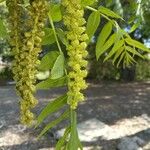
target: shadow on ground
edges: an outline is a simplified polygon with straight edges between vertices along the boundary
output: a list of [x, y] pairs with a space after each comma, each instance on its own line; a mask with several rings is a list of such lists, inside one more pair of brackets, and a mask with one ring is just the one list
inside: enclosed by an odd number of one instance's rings
[[[87, 91], [85, 92], [87, 96], [87, 100], [80, 105], [78, 111], [78, 117], [79, 123], [94, 118], [100, 121], [113, 128], [119, 128], [124, 122], [125, 124], [127, 120], [131, 120], [136, 117], [140, 117], [144, 115], [150, 116], [150, 108], [149, 110], [150, 102], [150, 83], [146, 83], [139, 82], [141, 83], [98, 83], [100, 84], [91, 83]], [[36, 136], [40, 130], [38, 129], [33, 131], [32, 128], [27, 128], [19, 124], [19, 118], [18, 99], [15, 93], [14, 86], [4, 86], [0, 88], [0, 150], [39, 150], [43, 148], [52, 149], [56, 141], [55, 137], [53, 133], [59, 129], [64, 128], [64, 123], [55, 128], [39, 141], [36, 140]], [[39, 100], [39, 104], [35, 111], [38, 114], [41, 110], [49, 101], [62, 94], [65, 93], [65, 88], [57, 88], [59, 89], [45, 90], [41, 90], [37, 92], [37, 97]], [[118, 142], [120, 138], [110, 139], [104, 139], [103, 137], [99, 137], [95, 142], [84, 142], [84, 146], [89, 147], [100, 146], [97, 148], [95, 147], [94, 150], [98, 149], [107, 150], [115, 150]], [[150, 127], [145, 125], [141, 130], [135, 130], [138, 132], [134, 133], [134, 132], [128, 135], [122, 135], [122, 137], [129, 136], [143, 136], [143, 137], [147, 143], [150, 142], [150, 135], [146, 132]], [[57, 116], [62, 112], [59, 112], [53, 115], [55, 116], [49, 118], [50, 120]], [[126, 124], [123, 125], [126, 126]]]

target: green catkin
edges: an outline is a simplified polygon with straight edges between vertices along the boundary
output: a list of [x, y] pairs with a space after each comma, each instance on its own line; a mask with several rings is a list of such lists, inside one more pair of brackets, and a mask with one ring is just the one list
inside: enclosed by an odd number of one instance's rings
[[88, 39], [88, 37], [86, 33], [85, 32], [86, 29], [84, 25], [85, 25], [86, 22], [84, 18], [83, 19], [84, 12], [83, 8], [81, 6], [81, 0], [62, 0], [62, 6], [64, 7], [64, 11], [65, 10], [63, 19], [65, 24], [67, 28], [67, 38], [69, 42], [69, 44], [67, 48], [67, 52], [69, 57], [68, 64], [70, 68], [69, 74], [68, 75], [69, 79], [68, 88], [69, 90], [67, 94], [68, 94], [68, 104], [70, 105], [71, 109], [76, 109], [77, 106], [79, 102], [84, 100], [84, 96], [82, 92], [81, 91], [87, 88], [87, 85], [84, 78], [87, 76], [86, 65], [87, 67], [87, 61], [84, 59], [86, 58], [88, 54], [86, 50], [87, 45], [86, 42]]
[[18, 56], [19, 56], [20, 49], [22, 46], [22, 34], [21, 36], [22, 28], [21, 29], [23, 21], [22, 18], [23, 12], [21, 7], [20, 5], [24, 2], [21, 0], [7, 0], [6, 2], [7, 8], [8, 6], [9, 16], [9, 22], [11, 31], [10, 34], [10, 41], [9, 41], [12, 47], [12, 51], [13, 55]]
[[[24, 124], [31, 124], [34, 118], [34, 114], [30, 110], [36, 106], [38, 102], [34, 96], [35, 88], [35, 76], [37, 72], [37, 65], [39, 64], [38, 55], [41, 51], [41, 46], [42, 36], [44, 36], [43, 29], [47, 14], [47, 1], [45, 0], [34, 0], [28, 8], [27, 7], [28, 13], [28, 19], [26, 20], [27, 28], [28, 26], [27, 31], [24, 32], [23, 35], [22, 43], [19, 48], [19, 52], [17, 56], [15, 53], [15, 59], [13, 63], [13, 68], [14, 78], [16, 82], [16, 87], [18, 95], [21, 97], [20, 104], [21, 111], [20, 118], [21, 122]], [[18, 50], [16, 43], [14, 45], [14, 49]], [[21, 37], [18, 33], [17, 38]], [[19, 27], [22, 28], [21, 26], [16, 26], [17, 29]], [[15, 10], [15, 7], [12, 8]], [[10, 2], [13, 3], [15, 2]]]

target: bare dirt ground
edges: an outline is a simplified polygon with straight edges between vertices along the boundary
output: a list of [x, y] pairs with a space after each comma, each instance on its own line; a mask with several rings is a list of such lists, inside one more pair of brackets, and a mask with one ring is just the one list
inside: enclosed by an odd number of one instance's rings
[[[78, 110], [78, 122], [81, 123], [91, 119], [92, 120], [94, 119], [105, 124], [107, 128], [105, 132], [99, 133], [99, 137], [94, 141], [84, 141], [83, 144], [85, 150], [116, 150], [118, 144], [120, 139], [124, 137], [131, 137], [135, 136], [140, 138], [145, 141], [143, 148], [143, 150], [150, 150], [150, 82], [119, 83], [108, 83], [91, 83], [87, 91], [86, 92], [87, 100], [81, 104]], [[53, 129], [44, 137], [37, 141], [36, 137], [38, 134], [40, 129], [33, 130], [32, 128], [27, 128], [24, 126], [19, 124], [19, 117], [18, 98], [15, 93], [14, 86], [1, 86], [0, 89], [0, 150], [53, 150], [56, 142], [55, 132], [59, 129], [64, 128], [64, 123]], [[37, 97], [39, 100], [39, 105], [35, 110], [38, 114], [40, 111], [47, 103], [49, 101], [65, 92], [65, 88], [59, 88], [57, 89], [45, 90], [41, 90], [37, 92]], [[55, 114], [55, 117], [59, 115], [61, 112]], [[97, 133], [92, 133], [88, 132], [91, 134], [95, 134]], [[50, 117], [51, 120], [54, 117]]]

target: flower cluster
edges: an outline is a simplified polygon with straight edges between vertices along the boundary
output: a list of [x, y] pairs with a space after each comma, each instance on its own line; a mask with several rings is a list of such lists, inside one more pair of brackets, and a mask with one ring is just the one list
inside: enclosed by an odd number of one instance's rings
[[88, 36], [85, 32], [86, 29], [84, 25], [85, 25], [86, 22], [84, 18], [83, 19], [84, 11], [80, 4], [81, 3], [80, 0], [74, 0], [76, 1], [68, 0], [62, 0], [62, 4], [64, 8], [65, 11], [63, 19], [65, 24], [67, 28], [67, 38], [69, 42], [67, 49], [68, 57], [69, 55], [68, 65], [70, 68], [68, 76], [69, 77], [68, 90], [69, 88], [68, 95], [68, 103], [71, 107], [72, 109], [76, 109], [77, 106], [79, 101], [83, 101], [84, 100], [84, 96], [81, 90], [83, 90], [87, 88], [87, 85], [84, 79], [87, 75], [86, 67], [87, 65], [87, 61], [84, 59], [86, 58], [88, 53], [87, 54], [86, 48], [87, 46], [86, 41], [88, 40]]
[[22, 18], [23, 12], [21, 6], [20, 6], [23, 2], [23, 0], [7, 0], [6, 2], [7, 8], [8, 6], [9, 16], [9, 21], [11, 30], [10, 35], [10, 43], [13, 48], [12, 49], [13, 54], [15, 55], [19, 55], [20, 49], [22, 45], [22, 37], [21, 35], [22, 29], [21, 27], [23, 23], [23, 19]]
[[[23, 35], [22, 43], [19, 49], [19, 52], [16, 56], [16, 52], [14, 55], [13, 70], [14, 75], [14, 79], [16, 82], [16, 87], [18, 95], [21, 97], [20, 103], [21, 113], [21, 122], [24, 124], [30, 124], [34, 118], [34, 115], [30, 110], [35, 107], [35, 106], [38, 102], [34, 96], [35, 88], [35, 76], [37, 72], [37, 65], [39, 64], [38, 55], [40, 51], [41, 53], [41, 46], [42, 36], [44, 36], [44, 34], [43, 29], [46, 18], [47, 12], [47, 1], [45, 0], [34, 0], [27, 8], [28, 12], [28, 16], [26, 22], [25, 22], [27, 30], [27, 31], [24, 32], [20, 34]], [[15, 42], [14, 46], [14, 50], [15, 48], [17, 51], [17, 46]], [[22, 28], [24, 27], [16, 26], [16, 28]], [[19, 33], [17, 38], [21, 37], [20, 36]], [[16, 9], [16, 15], [18, 13]], [[15, 10], [15, 6], [13, 9]]]

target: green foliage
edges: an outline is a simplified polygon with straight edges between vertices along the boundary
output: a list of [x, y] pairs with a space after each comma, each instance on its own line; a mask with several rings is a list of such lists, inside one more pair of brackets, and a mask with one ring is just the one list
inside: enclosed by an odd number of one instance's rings
[[126, 38], [125, 40], [127, 44], [128, 44], [133, 47], [135, 47], [139, 49], [145, 51], [143, 52], [148, 52], [149, 54], [150, 50], [148, 48], [141, 43], [137, 41], [130, 38]]
[[81, 3], [81, 4], [83, 7], [93, 5], [91, 4], [95, 4], [93, 3], [97, 1], [95, 0], [82, 0]]
[[[87, 15], [88, 21], [87, 19], [86, 32], [89, 37], [89, 41], [85, 41], [90, 45], [91, 40], [96, 46], [94, 56], [98, 60], [97, 65], [94, 61], [94, 69], [96, 67], [97, 75], [96, 73], [97, 78], [110, 79], [114, 79], [118, 80], [120, 76], [119, 69], [118, 69], [111, 64], [113, 64], [118, 67], [121, 66], [125, 67], [136, 63], [138, 57], [144, 59], [143, 53], [149, 53], [150, 51], [148, 48], [141, 43], [131, 38], [131, 36], [121, 28], [117, 22], [121, 22], [124, 21], [121, 13], [117, 14], [117, 13], [103, 6], [101, 6], [96, 9], [91, 6], [97, 1], [93, 0], [82, 0], [81, 3], [82, 7], [91, 11], [92, 11], [88, 17]], [[85, 31], [83, 18], [81, 17], [80, 20], [83, 25], [79, 28], [77, 23], [77, 28], [81, 30], [77, 31], [82, 33], [80, 34], [75, 34], [70, 31], [73, 35], [72, 40], [67, 40], [66, 30], [68, 34], [69, 33], [62, 23], [62, 19], [64, 14], [63, 9], [59, 3], [54, 3], [50, 2], [48, 15], [49, 23], [44, 29], [45, 35], [42, 39], [42, 45], [50, 46], [55, 45], [56, 48], [44, 55], [42, 59], [41, 58], [41, 63], [38, 67], [39, 71], [49, 71], [50, 75], [47, 80], [42, 81], [36, 85], [36, 89], [47, 89], [64, 86], [68, 85], [68, 72], [71, 67], [68, 69], [66, 64], [68, 64], [68, 59], [66, 55], [68, 47], [71, 49], [73, 44], [78, 48], [77, 46], [80, 46], [80, 42], [82, 41], [82, 51], [85, 46], [86, 48], [86, 42], [84, 45], [84, 40], [86, 37], [81, 38], [83, 32]], [[81, 144], [79, 140], [77, 129], [77, 117], [76, 111], [74, 111], [70, 108], [66, 107], [67, 105], [67, 94], [65, 94], [48, 103], [46, 107], [42, 110], [37, 119], [36, 127], [38, 127], [49, 115], [53, 115], [53, 113], [57, 112], [62, 108], [66, 108], [63, 114], [51, 122], [47, 124], [41, 132], [38, 137], [40, 137], [53, 127], [62, 121], [70, 118], [70, 123], [68, 127], [67, 127], [63, 136], [58, 142], [56, 146], [56, 150], [64, 149], [71, 150], [83, 149]], [[0, 22], [0, 37], [6, 37], [7, 31], [1, 19]], [[142, 68], [144, 64], [139, 64], [141, 65], [137, 65], [137, 77], [142, 78]], [[130, 33], [133, 33], [139, 26], [140, 22], [136, 22], [130, 29]], [[115, 1], [111, 0], [106, 0], [104, 1], [109, 4], [106, 6], [110, 6]], [[121, 1], [117, 0], [116, 3], [119, 4], [118, 8], [122, 8]], [[74, 36], [80, 36], [80, 39], [78, 39], [74, 42]], [[27, 5], [31, 5], [28, 0], [23, 4]], [[83, 16], [82, 10], [81, 10], [78, 15]], [[149, 72], [145, 74], [144, 76], [149, 76]], [[77, 64], [77, 70], [81, 69], [79, 64], [79, 69]], [[82, 70], [86, 66], [81, 66]], [[70, 79], [73, 81], [74, 77]], [[77, 83], [75, 86], [79, 86]], [[100, 26], [102, 23], [103, 27]], [[98, 33], [98, 38], [96, 30]], [[81, 57], [79, 52], [79, 57]], [[68, 19], [65, 20], [68, 21]]]
[[65, 65], [64, 67], [65, 59], [63, 53], [60, 53], [60, 54], [57, 58], [51, 71], [51, 79], [57, 79], [63, 77], [64, 75], [65, 67], [64, 69]]
[[111, 80], [115, 81], [113, 80], [119, 80], [120, 78], [120, 70], [117, 68], [112, 64], [112, 60], [107, 60], [109, 61], [104, 62], [100, 59], [99, 61], [93, 60], [90, 62], [89, 62], [91, 65], [89, 75], [89, 77], [95, 79], [99, 81], [105, 80], [106, 81]]
[[102, 6], [100, 6], [98, 10], [103, 14], [105, 14], [105, 15], [113, 18], [122, 19], [122, 20], [124, 19], [113, 11], [111, 11], [111, 10], [106, 8]]
[[[117, 63], [116, 64], [118, 68], [121, 63], [123, 64], [123, 67], [128, 66], [131, 64], [136, 63], [135, 59], [134, 58], [135, 55], [139, 57], [143, 58], [142, 56], [138, 50], [140, 50], [144, 52], [150, 52], [150, 51], [146, 46], [139, 42], [135, 40], [134, 40], [126, 33], [121, 29], [119, 29], [117, 33], [115, 33], [109, 38], [108, 38], [112, 30], [112, 26], [111, 23], [107, 23], [103, 28], [98, 38], [97, 44], [96, 47], [96, 56], [98, 60], [99, 58], [102, 54], [107, 52], [106, 56], [104, 60], [105, 61], [111, 58], [113, 59], [113, 64]], [[107, 31], [107, 35], [106, 33]], [[111, 47], [112, 45], [112, 49]]]
[[67, 77], [66, 76], [56, 79], [51, 79], [51, 77], [50, 77], [47, 79], [37, 84], [36, 87], [38, 89], [47, 89], [57, 87], [65, 86], [67, 83]]
[[69, 140], [67, 144], [67, 149], [70, 150], [78, 150], [79, 147], [80, 149], [81, 150], [83, 149], [81, 144], [79, 140], [77, 129], [76, 113], [75, 111], [71, 111], [71, 129], [70, 136]]
[[47, 124], [38, 136], [39, 139], [41, 136], [42, 136], [49, 130], [53, 127], [55, 126], [62, 121], [68, 118], [69, 118], [69, 110], [66, 110], [65, 112], [56, 119], [53, 121]]
[[110, 34], [111, 34], [112, 30], [112, 23], [110, 22], [108, 22], [103, 28], [100, 34], [99, 34], [96, 46], [96, 58], [98, 59], [100, 56], [102, 50], [103, 52], [103, 48], [101, 51], [101, 49], [105, 43]]
[[150, 61], [148, 60], [145, 61], [141, 60], [139, 61], [138, 62], [136, 66], [136, 79], [139, 80], [150, 80]]
[[66, 46], [68, 46], [68, 41], [66, 37], [66, 35], [62, 29], [61, 28], [57, 28], [56, 30], [58, 37], [62, 43]]
[[56, 145], [56, 150], [60, 150], [63, 146], [64, 147], [66, 143], [68, 138], [71, 131], [71, 127], [69, 127], [71, 126], [67, 127], [64, 133], [63, 137], [60, 138]]
[[88, 34], [89, 38], [90, 41], [92, 37], [96, 31], [100, 23], [100, 14], [97, 10], [96, 12], [92, 12], [89, 17], [87, 22], [86, 33]]
[[59, 4], [51, 4], [49, 10], [50, 15], [51, 14], [52, 19], [54, 22], [58, 22], [62, 20], [62, 16], [61, 9], [60, 10], [61, 5]]
[[44, 29], [45, 35], [42, 39], [42, 45], [49, 45], [54, 43], [55, 41], [55, 39], [53, 31], [51, 28], [46, 28]]
[[3, 22], [4, 21], [0, 19], [0, 38], [6, 38], [7, 34], [7, 30]]
[[43, 122], [43, 120], [51, 114], [57, 111], [65, 105], [67, 104], [67, 96], [65, 93], [64, 95], [59, 97], [51, 102], [49, 102], [39, 115], [37, 119], [37, 125], [35, 126], [37, 126]]
[[57, 57], [58, 59], [59, 53], [58, 51], [51, 51], [49, 52], [45, 55], [44, 56], [41, 61], [40, 65], [38, 67], [39, 70], [45, 71], [51, 69], [52, 69], [53, 65], [54, 67], [54, 62], [55, 64]]

